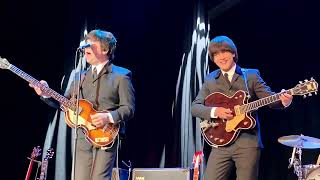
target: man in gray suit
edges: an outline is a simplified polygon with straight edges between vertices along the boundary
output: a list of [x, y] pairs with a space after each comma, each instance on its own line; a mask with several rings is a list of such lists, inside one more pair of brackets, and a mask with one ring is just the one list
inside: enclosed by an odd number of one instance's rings
[[[228, 120], [232, 119], [234, 115], [231, 109], [220, 107], [209, 107], [204, 105], [205, 98], [212, 93], [219, 92], [231, 97], [236, 92], [239, 90], [248, 91], [251, 97], [250, 101], [256, 100], [274, 94], [262, 79], [258, 70], [256, 69], [246, 69], [245, 71], [237, 65], [238, 57], [237, 48], [231, 39], [225, 36], [218, 36], [211, 40], [209, 47], [209, 55], [211, 59], [219, 68], [208, 75], [205, 79], [204, 83], [192, 104], [192, 116], [208, 120], [218, 118]], [[256, 119], [257, 125], [252, 129], [241, 131], [238, 137], [233, 143], [220, 147], [212, 147], [205, 173], [205, 180], [227, 180], [230, 174], [230, 170], [234, 164], [236, 169], [237, 180], [258, 180], [258, 167], [260, 155], [260, 149], [262, 146], [260, 135], [259, 122], [257, 118], [257, 113], [253, 112], [252, 116]], [[282, 108], [290, 105], [293, 97], [286, 93], [280, 95], [280, 101], [269, 105], [273, 108]]]
[[[80, 93], [79, 97], [92, 103], [95, 110], [100, 111], [108, 110], [106, 112], [99, 112], [93, 115], [91, 115], [92, 125], [98, 128], [104, 127], [110, 123], [116, 124], [123, 123], [133, 117], [135, 106], [134, 90], [131, 81], [131, 72], [127, 69], [113, 65], [111, 62], [114, 57], [114, 52], [116, 48], [116, 39], [111, 32], [99, 30], [92, 30], [85, 38], [86, 43], [91, 44], [84, 49], [84, 53], [86, 60], [91, 66], [86, 72], [83, 72], [80, 81], [72, 82], [71, 86], [65, 95], [68, 98], [74, 97], [74, 86], [80, 82]], [[115, 141], [114, 145], [107, 149], [103, 149], [93, 146], [90, 142], [86, 140], [85, 135], [79, 128], [78, 135], [76, 154], [75, 179], [78, 180], [110, 180], [112, 175], [112, 169], [116, 158], [117, 141]], [[52, 99], [46, 96], [50, 96], [31, 84], [30, 84], [40, 96], [46, 97], [45, 101], [48, 102]], [[124, 126], [121, 126], [120, 132], [123, 132]], [[47, 85], [45, 81], [40, 82]]]

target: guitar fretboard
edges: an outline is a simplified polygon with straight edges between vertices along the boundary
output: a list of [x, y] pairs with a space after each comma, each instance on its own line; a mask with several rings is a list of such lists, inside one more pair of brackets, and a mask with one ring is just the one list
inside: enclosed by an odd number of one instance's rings
[[241, 113], [245, 113], [250, 112], [266, 105], [267, 105], [271, 104], [280, 100], [280, 95], [284, 93], [287, 93], [293, 95], [294, 88], [290, 89], [285, 91], [286, 92], [281, 92], [267, 97], [263, 98], [260, 99], [241, 106], [240, 107], [240, 111]]
[[40, 176], [39, 179], [40, 180], [45, 180], [47, 170], [48, 166], [48, 160], [44, 160], [42, 163]]
[[11, 64], [8, 69], [22, 78], [37, 87], [38, 87], [44, 92], [49, 95], [53, 98], [59, 102], [64, 106], [72, 110], [75, 110], [75, 104], [71, 101], [65, 97], [61, 95], [49, 87], [42, 84], [36, 79], [31, 76], [18, 68], [15, 66]]

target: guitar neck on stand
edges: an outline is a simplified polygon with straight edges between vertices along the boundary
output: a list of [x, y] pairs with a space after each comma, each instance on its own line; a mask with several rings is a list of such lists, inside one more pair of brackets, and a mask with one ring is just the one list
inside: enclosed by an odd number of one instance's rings
[[41, 150], [39, 146], [38, 147], [34, 147], [33, 150], [32, 154], [31, 152], [31, 157], [27, 159], [31, 159], [30, 160], [27, 172], [25, 178], [25, 180], [29, 180], [30, 177], [32, 172], [34, 162], [40, 163], [42, 162], [36, 161], [36, 158], [41, 155]]
[[27, 81], [35, 86], [40, 88], [42, 91], [46, 93], [59, 102], [64, 106], [72, 110], [75, 110], [75, 104], [71, 101], [65, 97], [61, 95], [52, 89], [40, 83], [40, 81], [39, 81], [23, 71], [15, 66], [11, 64], [8, 67], [8, 69], [23, 79]]

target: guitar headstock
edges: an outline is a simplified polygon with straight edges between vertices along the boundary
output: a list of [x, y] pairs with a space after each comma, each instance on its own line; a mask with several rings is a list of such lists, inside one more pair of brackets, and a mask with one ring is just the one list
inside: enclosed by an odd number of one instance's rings
[[303, 95], [305, 98], [307, 94], [310, 96], [312, 96], [312, 92], [313, 93], [317, 94], [318, 88], [318, 83], [314, 80], [316, 79], [311, 78], [310, 80], [305, 79], [303, 83], [303, 81], [299, 81], [299, 84], [297, 85], [292, 89], [293, 95]]
[[44, 159], [44, 160], [48, 161], [47, 160], [52, 158], [54, 154], [53, 148], [51, 148], [47, 150], [47, 153]]
[[3, 69], [9, 69], [9, 68], [11, 64], [9, 62], [6, 58], [1, 58], [0, 56], [0, 68]]
[[41, 150], [40, 146], [36, 146], [38, 147], [34, 147], [32, 153], [31, 154], [31, 158], [34, 159], [39, 156], [41, 155]]
[[199, 151], [195, 152], [195, 153], [193, 157], [193, 161], [194, 167], [199, 167], [200, 164], [203, 156], [203, 152], [202, 151]]

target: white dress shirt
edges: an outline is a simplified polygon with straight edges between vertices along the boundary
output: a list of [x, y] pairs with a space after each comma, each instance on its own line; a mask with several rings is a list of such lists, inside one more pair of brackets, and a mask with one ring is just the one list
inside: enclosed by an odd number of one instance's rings
[[[222, 74], [220, 74], [224, 76], [225, 72], [226, 73], [228, 74], [228, 78], [231, 83], [233, 76], [235, 72], [236, 66], [236, 64], [234, 64], [230, 70], [226, 72], [222, 70], [221, 71]], [[215, 111], [217, 107], [212, 107], [210, 114], [210, 117], [213, 118], [217, 118], [216, 114], [215, 116]]]
[[[95, 66], [93, 64], [91, 70], [92, 68], [92, 72], [95, 67], [97, 71], [97, 76], [99, 74], [104, 67], [109, 61], [106, 61], [102, 63]], [[112, 117], [111, 113], [110, 114], [109, 112], [105, 114], [109, 117], [108, 118], [111, 123], [114, 123], [113, 117]]]

